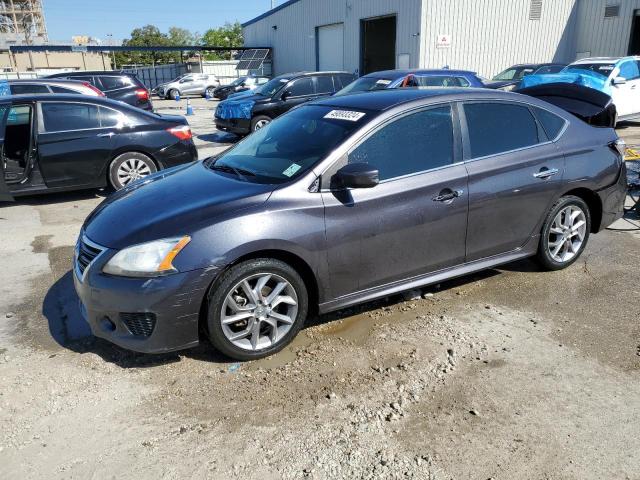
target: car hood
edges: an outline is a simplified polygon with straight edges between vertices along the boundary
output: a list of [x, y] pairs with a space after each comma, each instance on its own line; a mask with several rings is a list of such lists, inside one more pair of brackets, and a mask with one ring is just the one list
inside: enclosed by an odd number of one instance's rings
[[207, 168], [202, 161], [162, 171], [111, 195], [92, 212], [85, 222], [83, 229], [88, 238], [95, 243], [109, 248], [120, 249], [133, 245], [159, 239], [191, 234], [199, 229], [238, 211], [264, 203], [275, 186], [245, 182]]
[[560, 73], [552, 74], [534, 74], [523, 77], [522, 81], [520, 82], [519, 89], [524, 89], [540, 85], [560, 83], [573, 84], [588, 87], [602, 92], [611, 95], [611, 86], [606, 77], [597, 73], [586, 70], [578, 69], [572, 69], [568, 68]]
[[269, 98], [258, 94], [253, 94], [249, 91], [247, 92], [243, 92], [229, 96], [227, 99], [219, 103], [216, 109], [215, 116], [222, 119], [251, 119], [254, 105], [257, 103], [264, 103], [270, 100]]

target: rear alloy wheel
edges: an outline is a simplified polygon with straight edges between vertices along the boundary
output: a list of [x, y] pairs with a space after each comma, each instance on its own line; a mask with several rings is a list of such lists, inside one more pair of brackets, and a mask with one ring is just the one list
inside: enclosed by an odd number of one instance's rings
[[225, 273], [214, 287], [209, 303], [208, 320], [208, 331], [211, 342], [219, 351], [232, 358], [239, 360], [254, 360], [273, 354], [282, 349], [293, 340], [302, 326], [306, 317], [308, 308], [307, 291], [304, 283], [297, 272], [286, 263], [273, 259], [255, 259], [238, 264]]
[[253, 118], [251, 122], [251, 132], [254, 132], [264, 127], [271, 122], [271, 118], [270, 118], [266, 116], [258, 116], [254, 118]]
[[559, 270], [567, 267], [577, 260], [586, 246], [589, 237], [591, 226], [591, 220], [589, 208], [581, 198], [573, 196], [564, 196], [552, 208], [544, 224], [538, 254], [538, 259], [542, 266], [550, 270]]
[[157, 171], [155, 163], [147, 156], [138, 152], [128, 152], [120, 155], [112, 161], [109, 171], [109, 177], [111, 185], [115, 190], [119, 190], [132, 182], [145, 177]]

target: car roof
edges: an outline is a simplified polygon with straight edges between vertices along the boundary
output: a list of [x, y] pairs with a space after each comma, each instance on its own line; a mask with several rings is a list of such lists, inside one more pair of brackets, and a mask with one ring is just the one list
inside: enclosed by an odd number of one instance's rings
[[130, 111], [134, 111], [138, 113], [149, 113], [120, 101], [110, 99], [106, 97], [72, 94], [18, 94], [5, 96], [0, 99], [0, 103], [3, 99], [25, 101], [67, 101], [77, 103], [93, 103], [116, 108], [124, 109]]
[[623, 60], [640, 60], [640, 57], [636, 56], [628, 56], [624, 57], [596, 57], [584, 58], [576, 61], [571, 64], [595, 63], [600, 63], [604, 64], [611, 63], [616, 63]]
[[507, 99], [515, 100], [519, 95], [508, 92], [480, 88], [432, 87], [426, 88], [410, 88], [386, 89], [328, 97], [308, 103], [307, 105], [315, 105], [333, 107], [344, 109], [368, 110], [381, 112], [402, 104], [409, 103], [423, 99], [443, 97], [448, 101], [463, 100], [468, 98]]
[[279, 75], [273, 78], [287, 78], [292, 79], [304, 76], [318, 75], [333, 74], [338, 74], [353, 75], [353, 72], [341, 71], [300, 71], [298, 72], [292, 72]]
[[75, 76], [82, 76], [86, 75], [99, 76], [128, 76], [132, 77], [136, 74], [122, 71], [89, 71], [73, 70], [75, 71], [62, 72], [50, 75], [44, 78], [54, 78], [60, 76], [66, 76], [70, 75]]
[[450, 69], [403, 69], [399, 70], [389, 70], [374, 72], [363, 76], [362, 78], [399, 79], [411, 74], [416, 75], [476, 75], [475, 72], [466, 70]]
[[57, 84], [66, 85], [85, 86], [84, 82], [76, 80], [59, 79], [53, 78], [49, 78], [39, 77], [41, 78], [23, 79], [11, 79], [7, 80], [10, 84], [27, 83], [53, 83]]

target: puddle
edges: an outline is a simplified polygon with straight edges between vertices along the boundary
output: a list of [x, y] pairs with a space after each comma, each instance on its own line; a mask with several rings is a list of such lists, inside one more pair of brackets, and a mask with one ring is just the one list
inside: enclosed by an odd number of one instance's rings
[[352, 341], [359, 345], [364, 343], [368, 339], [375, 325], [381, 321], [385, 322], [384, 316], [375, 320], [367, 314], [358, 314], [347, 318], [329, 323], [319, 328], [319, 332], [330, 337], [338, 337]]
[[51, 246], [50, 241], [53, 235], [40, 235], [35, 237], [31, 244], [33, 254], [34, 253], [47, 253]]
[[281, 351], [274, 355], [243, 365], [241, 370], [252, 371], [259, 369], [265, 369], [267, 370], [279, 368], [293, 361], [297, 358], [297, 351], [310, 345], [315, 341], [304, 332], [306, 331], [301, 331], [289, 346], [288, 346]]

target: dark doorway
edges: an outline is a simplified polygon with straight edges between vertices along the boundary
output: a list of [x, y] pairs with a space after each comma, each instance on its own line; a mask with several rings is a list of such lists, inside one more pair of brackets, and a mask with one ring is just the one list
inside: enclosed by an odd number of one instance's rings
[[396, 15], [372, 19], [361, 20], [361, 50], [360, 73], [362, 75], [382, 70], [395, 69], [396, 63], [395, 59], [396, 55]]
[[640, 55], [640, 10], [635, 10], [632, 24], [628, 55]]

